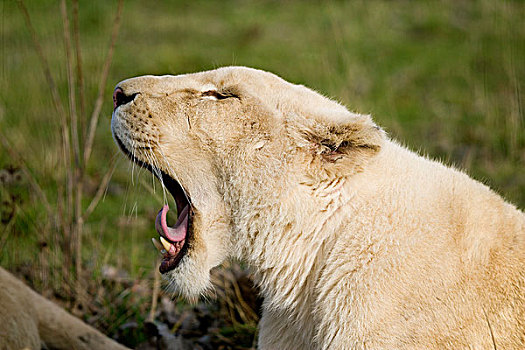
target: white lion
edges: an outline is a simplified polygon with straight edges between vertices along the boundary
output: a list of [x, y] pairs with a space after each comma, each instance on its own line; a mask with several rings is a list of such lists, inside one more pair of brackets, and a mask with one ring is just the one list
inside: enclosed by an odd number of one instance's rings
[[345, 107], [302, 86], [293, 85], [270, 73], [242, 67], [228, 67], [206, 72], [176, 76], [146, 76], [119, 82], [114, 94], [113, 134], [121, 149], [135, 162], [155, 172], [175, 199], [179, 218], [174, 228], [166, 223], [167, 205], [160, 211], [156, 223], [162, 244], [156, 243], [165, 256], [160, 269], [177, 290], [192, 299], [210, 288], [209, 271], [230, 256], [239, 258], [251, 265], [264, 298], [263, 315], [260, 325], [259, 349], [525, 349], [525, 215], [486, 187], [461, 172], [421, 157], [389, 139], [370, 117], [349, 112]]

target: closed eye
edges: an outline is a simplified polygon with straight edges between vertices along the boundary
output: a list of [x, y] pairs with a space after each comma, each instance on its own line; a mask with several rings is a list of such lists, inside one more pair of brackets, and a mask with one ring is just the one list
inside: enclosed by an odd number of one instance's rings
[[202, 92], [201, 96], [213, 99], [219, 100], [223, 100], [229, 98], [235, 98], [239, 99], [239, 96], [232, 92], [227, 90], [223, 91], [211, 90], [206, 91]]

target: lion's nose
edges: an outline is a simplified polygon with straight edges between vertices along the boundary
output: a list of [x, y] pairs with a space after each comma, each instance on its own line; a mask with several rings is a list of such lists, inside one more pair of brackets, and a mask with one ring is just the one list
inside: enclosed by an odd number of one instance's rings
[[114, 109], [115, 109], [120, 106], [126, 104], [130, 102], [135, 98], [138, 93], [135, 93], [130, 95], [126, 95], [122, 89], [123, 88], [117, 87], [114, 91], [113, 95]]

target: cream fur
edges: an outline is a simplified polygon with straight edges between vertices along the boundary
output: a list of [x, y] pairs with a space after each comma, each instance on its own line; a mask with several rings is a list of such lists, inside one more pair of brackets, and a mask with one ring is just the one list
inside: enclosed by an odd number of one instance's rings
[[175, 290], [193, 298], [210, 288], [209, 270], [229, 257], [238, 257], [251, 265], [264, 297], [263, 316], [260, 324], [259, 349], [525, 349], [525, 215], [487, 188], [463, 173], [417, 155], [391, 140], [374, 124], [369, 116], [351, 113], [345, 107], [302, 86], [291, 84], [270, 73], [242, 67], [228, 67], [206, 72], [177, 76], [148, 76], [129, 79], [119, 84], [126, 94], [139, 93], [133, 101], [116, 109], [112, 121], [112, 131], [138, 159], [161, 169], [180, 182], [191, 198], [196, 215], [190, 249], [179, 267], [167, 274]]
[[36, 293], [4, 269], [0, 268], [0, 350], [38, 350], [42, 349], [71, 350], [123, 350], [127, 349], [67, 312], [55, 304]]

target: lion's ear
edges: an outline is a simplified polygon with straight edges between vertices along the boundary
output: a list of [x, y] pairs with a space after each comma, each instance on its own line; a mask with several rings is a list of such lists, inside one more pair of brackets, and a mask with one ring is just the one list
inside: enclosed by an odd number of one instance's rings
[[385, 138], [384, 131], [374, 124], [370, 116], [351, 113], [347, 111], [336, 110], [338, 111], [324, 111], [322, 115], [308, 116], [293, 115], [287, 118], [287, 130], [295, 145], [312, 155], [315, 163], [329, 172], [340, 171], [354, 173], [360, 171], [368, 161], [372, 157], [380, 150]]

